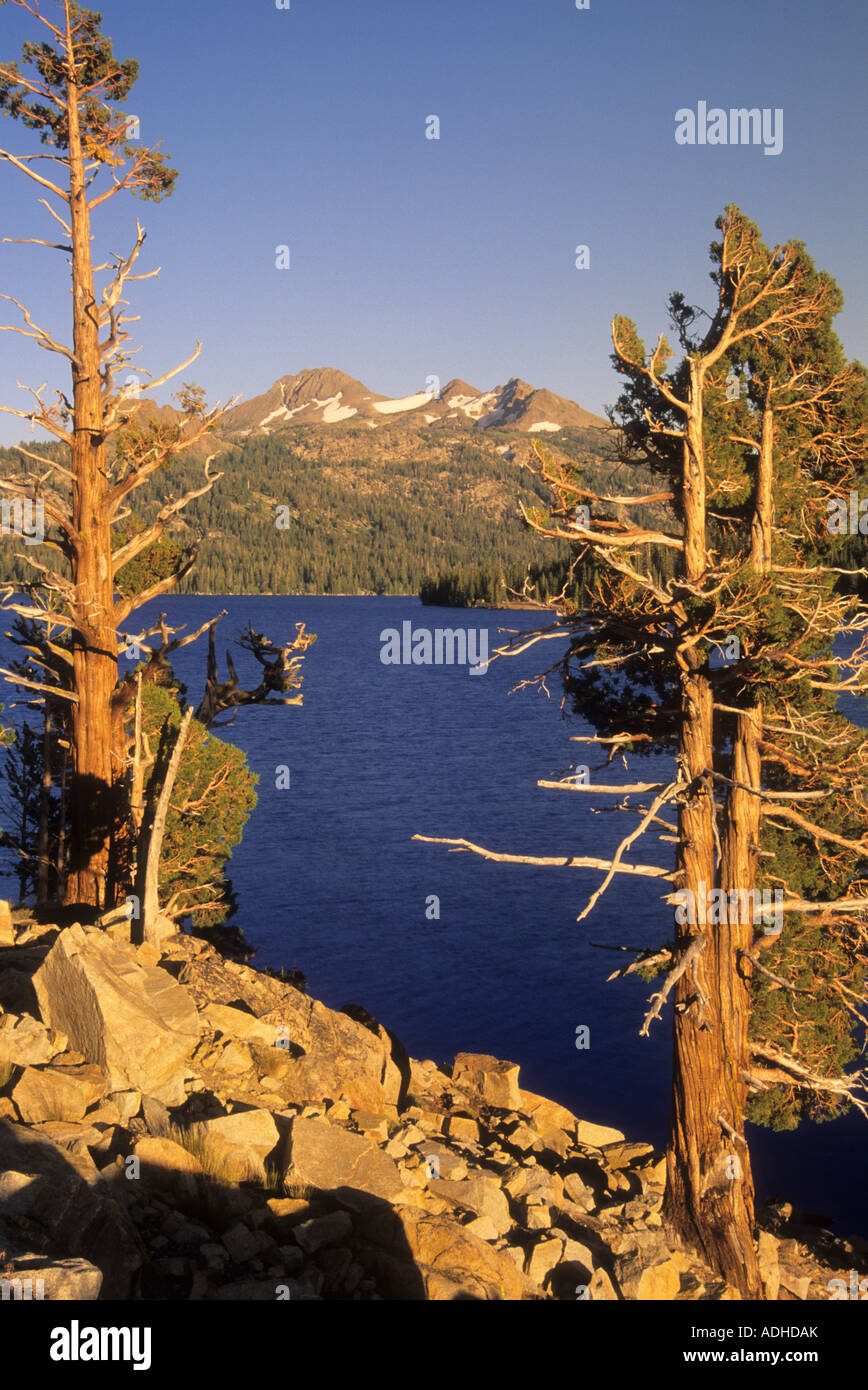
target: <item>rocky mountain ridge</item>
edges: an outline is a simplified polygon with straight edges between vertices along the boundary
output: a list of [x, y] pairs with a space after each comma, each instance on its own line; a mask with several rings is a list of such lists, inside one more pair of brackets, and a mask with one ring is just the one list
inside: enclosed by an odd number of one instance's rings
[[[356, 1005], [333, 1011], [284, 979], [223, 956], [207, 941], [166, 928], [160, 944], [132, 945], [129, 920], [113, 915], [97, 925], [39, 923], [0, 904], [0, 1262], [15, 1296], [56, 1299], [307, 1300], [728, 1300], [738, 1296], [664, 1233], [661, 1213], [665, 1163], [653, 1149], [520, 1087], [518, 1066], [492, 1057], [460, 1053], [449, 1067], [410, 1058], [394, 1035]], [[828, 1299], [829, 1280], [866, 1266], [867, 1243], [805, 1230], [781, 1204], [766, 1214], [758, 1250], [769, 1299]]]
[[[403, 398], [393, 398], [373, 392], [360, 381], [337, 369], [322, 367], [282, 376], [266, 392], [228, 408], [220, 423], [218, 434], [226, 439], [243, 439], [252, 435], [267, 436], [300, 425], [335, 426], [352, 421], [372, 429], [395, 423], [438, 425], [480, 431], [498, 428], [531, 435], [537, 433], [556, 435], [566, 429], [606, 429], [607, 420], [546, 389], [537, 389], [517, 377], [484, 392], [455, 377], [442, 387], [437, 378], [429, 378], [424, 389]], [[140, 399], [135, 413], [143, 420], [166, 422], [179, 417], [170, 406], [159, 406], [145, 397]]]

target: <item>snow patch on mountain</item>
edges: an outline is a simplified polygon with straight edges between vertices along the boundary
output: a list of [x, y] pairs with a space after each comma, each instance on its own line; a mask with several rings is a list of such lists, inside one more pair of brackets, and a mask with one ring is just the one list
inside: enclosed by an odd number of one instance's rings
[[285, 405], [281, 405], [260, 421], [259, 428], [266, 428], [274, 419], [290, 419], [293, 412], [289, 411]]
[[373, 408], [381, 414], [391, 414], [400, 413], [418, 408], [434, 399], [433, 393], [424, 392], [404, 398], [375, 402]]
[[496, 398], [496, 392], [489, 392], [475, 397], [459, 395], [452, 396], [447, 403], [449, 407], [460, 411], [470, 419], [478, 420], [486, 411], [488, 407]]
[[541, 431], [554, 432], [558, 432], [562, 429], [561, 425], [547, 421], [542, 421], [528, 426], [528, 433]]
[[357, 408], [348, 406], [342, 406], [337, 403], [342, 399], [343, 392], [338, 392], [336, 396], [326, 401], [318, 401], [314, 404], [324, 407], [322, 417], [323, 423], [336, 423], [342, 420], [351, 418], [358, 413]]

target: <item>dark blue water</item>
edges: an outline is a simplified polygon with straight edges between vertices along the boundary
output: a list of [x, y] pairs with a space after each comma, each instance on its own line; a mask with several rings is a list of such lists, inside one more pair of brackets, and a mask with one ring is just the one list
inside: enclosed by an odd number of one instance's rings
[[[359, 1002], [400, 1035], [411, 1055], [449, 1062], [457, 1051], [483, 1051], [521, 1063], [521, 1084], [563, 1103], [582, 1117], [662, 1145], [667, 1131], [671, 1040], [668, 1010], [647, 1040], [637, 1036], [652, 986], [633, 978], [606, 984], [606, 975], [628, 959], [590, 943], [652, 945], [671, 933], [671, 911], [659, 902], [666, 885], [619, 875], [586, 922], [575, 921], [601, 877], [597, 871], [498, 864], [411, 840], [413, 833], [466, 838], [497, 851], [531, 855], [609, 855], [636, 820], [615, 812], [594, 814], [605, 798], [536, 788], [537, 779], [559, 777], [571, 764], [596, 761], [593, 751], [569, 738], [591, 731], [580, 718], [562, 719], [556, 677], [550, 700], [535, 691], [510, 694], [510, 688], [556, 660], [562, 642], [545, 642], [520, 657], [493, 662], [483, 677], [457, 666], [386, 666], [380, 661], [380, 632], [411, 618], [417, 627], [487, 627], [491, 649], [499, 644], [498, 628], [533, 629], [539, 615], [425, 608], [410, 598], [165, 598], [145, 612], [167, 611], [171, 622], [193, 628], [225, 606], [219, 650], [249, 622], [275, 640], [289, 637], [300, 620], [319, 636], [305, 663], [303, 708], [252, 708], [217, 733], [243, 748], [259, 777], [259, 802], [229, 869], [240, 904], [236, 920], [257, 950], [255, 963], [303, 969], [310, 993], [332, 1006]], [[779, 1135], [753, 1128], [750, 1141], [760, 1198], [779, 1192], [838, 1221], [844, 1230], [868, 1230], [868, 1202], [863, 1191], [865, 1121], [852, 1117]], [[174, 668], [197, 703], [205, 674], [203, 642], [176, 655]], [[670, 761], [643, 759], [637, 779], [613, 768], [595, 780], [664, 780], [672, 775]], [[673, 847], [646, 835], [633, 859], [669, 866]], [[234, 651], [242, 683], [256, 683], [256, 663]], [[591, 1048], [576, 1050], [576, 1028], [589, 1025]], [[426, 903], [433, 894], [440, 899], [440, 920], [427, 920]], [[290, 767], [290, 789], [275, 787], [279, 767]]]

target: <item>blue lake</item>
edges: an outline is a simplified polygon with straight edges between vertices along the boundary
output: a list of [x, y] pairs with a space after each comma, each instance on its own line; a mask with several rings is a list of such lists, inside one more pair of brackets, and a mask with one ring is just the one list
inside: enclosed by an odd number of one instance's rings
[[[220, 656], [247, 622], [274, 640], [289, 637], [300, 620], [319, 636], [305, 663], [303, 708], [252, 708], [216, 733], [243, 748], [259, 777], [259, 802], [228, 870], [240, 905], [235, 920], [258, 950], [253, 964], [301, 968], [311, 994], [332, 1006], [361, 1003], [400, 1036], [411, 1055], [449, 1063], [458, 1050], [489, 1053], [521, 1063], [521, 1084], [566, 1105], [584, 1119], [616, 1126], [633, 1138], [664, 1144], [668, 1118], [671, 1039], [668, 1009], [648, 1040], [637, 1036], [652, 986], [635, 978], [607, 983], [606, 976], [628, 959], [590, 943], [652, 945], [671, 933], [671, 909], [659, 902], [664, 884], [619, 876], [586, 921], [575, 920], [601, 878], [598, 871], [497, 864], [412, 840], [413, 833], [466, 838], [494, 850], [529, 855], [609, 855], [635, 821], [616, 812], [593, 813], [606, 799], [537, 788], [537, 779], [560, 777], [572, 764], [599, 760], [569, 736], [592, 732], [579, 718], [563, 719], [556, 676], [550, 694], [509, 690], [558, 658], [563, 641], [542, 643], [521, 656], [492, 662], [485, 676], [471, 676], [466, 666], [383, 665], [380, 634], [411, 619], [417, 628], [488, 628], [490, 649], [504, 641], [503, 629], [533, 629], [539, 614], [430, 609], [409, 598], [255, 597], [165, 599], [148, 609], [192, 630], [223, 607], [229, 611], [218, 628]], [[749, 1130], [759, 1197], [781, 1194], [834, 1220], [845, 1231], [868, 1231], [868, 1201], [863, 1190], [865, 1121], [854, 1116], [787, 1134]], [[197, 704], [204, 683], [204, 641], [176, 655], [175, 670]], [[646, 836], [633, 858], [669, 867], [673, 847]], [[662, 758], [641, 762], [641, 780], [669, 779], [673, 764]], [[256, 680], [256, 662], [232, 649], [243, 685]], [[576, 1028], [590, 1027], [590, 1049], [576, 1049]], [[439, 897], [440, 920], [428, 920], [425, 903]], [[625, 781], [616, 765], [596, 780]], [[281, 766], [290, 770], [290, 788], [276, 786]]]

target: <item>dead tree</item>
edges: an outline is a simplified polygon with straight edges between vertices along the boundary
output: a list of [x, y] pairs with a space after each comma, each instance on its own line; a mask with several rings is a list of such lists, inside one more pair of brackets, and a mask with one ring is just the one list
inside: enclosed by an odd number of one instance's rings
[[139, 916], [131, 938], [137, 944], [147, 941], [159, 946], [160, 936], [158, 921], [160, 915], [158, 894], [160, 858], [171, 798], [194, 711], [189, 707], [184, 715], [177, 733], [173, 740], [167, 722], [156, 760], [155, 773], [152, 783], [141, 834], [138, 843], [138, 868], [136, 880], [136, 898], [139, 910]]
[[291, 643], [276, 645], [249, 626], [236, 643], [239, 647], [253, 655], [262, 670], [261, 680], [253, 690], [247, 691], [240, 687], [237, 673], [230, 652], [225, 655], [230, 678], [226, 681], [220, 681], [216, 650], [216, 636], [215, 625], [209, 628], [209, 648], [205, 692], [196, 713], [196, 719], [210, 727], [221, 714], [254, 704], [301, 705], [303, 696], [289, 692], [299, 691], [302, 682], [301, 665], [305, 653], [315, 640], [315, 636], [306, 632], [304, 623], [298, 623], [296, 637]]

